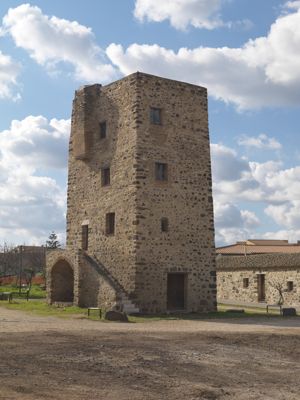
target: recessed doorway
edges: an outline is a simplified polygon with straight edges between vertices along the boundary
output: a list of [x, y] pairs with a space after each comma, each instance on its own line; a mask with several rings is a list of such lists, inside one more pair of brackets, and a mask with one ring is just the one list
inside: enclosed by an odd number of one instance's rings
[[74, 300], [74, 275], [73, 270], [68, 262], [64, 260], [59, 260], [53, 267], [51, 273], [51, 303], [56, 302], [68, 302], [72, 303]]
[[185, 309], [186, 297], [186, 274], [182, 273], [169, 273], [167, 277], [167, 310], [181, 310]]
[[258, 274], [257, 276], [257, 280], [258, 298], [258, 302], [264, 302], [265, 300], [265, 275], [263, 274]]

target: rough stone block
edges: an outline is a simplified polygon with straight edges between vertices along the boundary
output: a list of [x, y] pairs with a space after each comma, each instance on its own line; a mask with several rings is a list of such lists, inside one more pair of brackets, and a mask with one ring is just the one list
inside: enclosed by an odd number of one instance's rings
[[128, 322], [128, 318], [126, 313], [112, 310], [111, 311], [107, 311], [105, 315], [105, 319], [111, 321]]

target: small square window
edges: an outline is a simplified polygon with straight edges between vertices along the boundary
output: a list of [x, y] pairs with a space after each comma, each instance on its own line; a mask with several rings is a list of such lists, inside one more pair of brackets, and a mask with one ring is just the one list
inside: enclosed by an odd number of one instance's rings
[[160, 163], [156, 162], [155, 165], [155, 179], [159, 181], [167, 181], [168, 179], [168, 165], [165, 163]]
[[88, 251], [88, 225], [82, 225], [82, 250], [86, 251], [87, 249]]
[[161, 109], [159, 108], [155, 108], [151, 107], [150, 110], [150, 121], [153, 125], [154, 124], [160, 125], [162, 123], [161, 116]]
[[293, 291], [294, 287], [294, 285], [293, 281], [288, 281], [287, 284], [287, 291]]
[[249, 278], [243, 278], [243, 288], [248, 288], [249, 286]]
[[161, 219], [161, 232], [168, 232], [169, 228], [168, 218], [164, 218], [166, 217], [162, 218]]
[[106, 138], [107, 134], [107, 126], [106, 121], [104, 121], [99, 124], [100, 134], [100, 139], [102, 139]]
[[102, 186], [106, 186], [110, 185], [110, 168], [108, 167], [102, 169], [101, 174], [102, 175], [101, 178], [102, 178], [101, 181]]
[[109, 213], [107, 214], [106, 215], [106, 234], [109, 235], [114, 235], [115, 233], [115, 213]]

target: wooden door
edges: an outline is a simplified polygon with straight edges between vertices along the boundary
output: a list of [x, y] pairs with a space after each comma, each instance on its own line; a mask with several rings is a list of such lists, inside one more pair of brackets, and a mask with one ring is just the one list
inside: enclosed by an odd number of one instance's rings
[[263, 274], [259, 274], [258, 276], [257, 274], [258, 288], [258, 302], [264, 302], [265, 300], [265, 275]]
[[186, 275], [182, 273], [170, 273], [169, 275], [168, 273], [167, 284], [167, 309], [170, 310], [177, 310], [184, 309], [185, 307], [185, 285]]

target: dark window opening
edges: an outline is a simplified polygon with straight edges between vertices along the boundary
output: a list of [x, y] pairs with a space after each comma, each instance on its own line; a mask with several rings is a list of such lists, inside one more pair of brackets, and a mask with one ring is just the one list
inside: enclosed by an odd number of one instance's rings
[[99, 125], [100, 133], [100, 139], [102, 139], [106, 138], [107, 134], [107, 125], [105, 120], [103, 123], [102, 121]]
[[159, 162], [155, 163], [155, 179], [161, 181], [167, 181], [168, 179], [168, 165], [165, 163], [157, 163]]
[[150, 121], [153, 125], [154, 124], [160, 125], [161, 123], [161, 109], [159, 108], [155, 108], [151, 107], [150, 110]]
[[110, 168], [108, 167], [102, 169], [102, 186], [106, 186], [110, 185]]
[[168, 218], [165, 218], [165, 217], [161, 219], [161, 231], [164, 232], [168, 232], [169, 229]]
[[249, 278], [243, 278], [243, 288], [248, 288], [249, 286]]
[[88, 225], [82, 225], [82, 250], [88, 250]]
[[106, 234], [110, 235], [114, 235], [115, 231], [115, 213], [109, 213], [107, 214], [106, 215]]
[[293, 291], [294, 285], [293, 281], [288, 281], [287, 284], [287, 291]]

